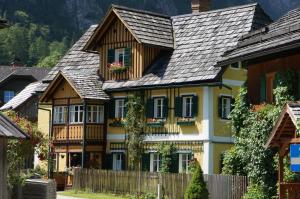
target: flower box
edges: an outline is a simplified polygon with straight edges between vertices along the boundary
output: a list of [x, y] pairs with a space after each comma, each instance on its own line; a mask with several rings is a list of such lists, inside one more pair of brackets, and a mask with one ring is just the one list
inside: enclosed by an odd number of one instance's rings
[[177, 125], [184, 126], [191, 126], [195, 125], [195, 119], [193, 118], [178, 118], [177, 123]]
[[159, 119], [151, 118], [153, 119], [148, 119], [147, 122], [146, 126], [147, 125], [149, 127], [163, 127], [165, 123], [165, 120], [163, 119]]
[[114, 127], [124, 127], [125, 123], [124, 125], [124, 122], [120, 121], [115, 121], [111, 123], [110, 122], [109, 126]]
[[108, 66], [107, 66], [110, 72], [115, 73], [121, 73], [127, 70], [128, 68], [128, 66], [124, 66], [122, 63], [118, 62], [113, 62], [115, 63], [108, 64]]

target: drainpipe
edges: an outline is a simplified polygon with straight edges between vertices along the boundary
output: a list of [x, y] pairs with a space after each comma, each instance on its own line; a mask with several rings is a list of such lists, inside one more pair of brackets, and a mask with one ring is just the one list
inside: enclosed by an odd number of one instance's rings
[[[49, 140], [51, 140], [52, 134], [52, 117], [51, 110], [43, 108], [39, 108], [38, 106], [38, 110], [40, 110], [47, 111], [49, 114], [49, 134], [48, 132], [49, 136]], [[48, 149], [49, 153], [48, 154], [48, 179], [52, 179], [53, 177], [53, 171], [50, 166], [49, 162], [50, 158], [51, 158], [49, 154], [50, 154], [51, 148], [49, 144]]]
[[86, 100], [84, 100], [83, 105], [83, 136], [82, 151], [82, 163], [81, 167], [84, 168], [85, 168], [85, 159], [86, 151], [85, 153], [86, 143], [86, 119], [87, 109], [87, 105]]

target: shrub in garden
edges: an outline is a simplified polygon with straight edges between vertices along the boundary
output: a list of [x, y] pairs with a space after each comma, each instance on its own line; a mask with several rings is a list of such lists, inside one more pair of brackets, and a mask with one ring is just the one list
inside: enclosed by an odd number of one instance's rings
[[206, 184], [204, 181], [203, 172], [199, 164], [195, 164], [195, 167], [193, 173], [192, 179], [186, 190], [185, 195], [185, 199], [208, 199], [209, 194], [207, 189]]
[[254, 184], [253, 184], [249, 186], [248, 189], [247, 193], [243, 196], [243, 199], [267, 199], [268, 197], [266, 196], [264, 191], [262, 187], [258, 185]]

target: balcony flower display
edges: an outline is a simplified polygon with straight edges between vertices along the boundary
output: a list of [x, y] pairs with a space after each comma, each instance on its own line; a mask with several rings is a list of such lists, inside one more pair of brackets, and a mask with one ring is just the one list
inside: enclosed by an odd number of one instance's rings
[[119, 62], [114, 62], [109, 64], [108, 63], [107, 68], [113, 73], [121, 73], [127, 70], [128, 68], [128, 66], [125, 66], [123, 63]]
[[195, 118], [179, 117], [181, 118], [177, 118], [177, 124], [183, 126], [191, 126], [195, 124]]
[[165, 119], [157, 118], [151, 118], [147, 119], [147, 126], [154, 127], [163, 127], [166, 120]]
[[118, 118], [114, 118], [110, 124], [109, 125], [109, 126], [116, 127], [123, 127], [124, 126], [126, 121], [124, 119]]

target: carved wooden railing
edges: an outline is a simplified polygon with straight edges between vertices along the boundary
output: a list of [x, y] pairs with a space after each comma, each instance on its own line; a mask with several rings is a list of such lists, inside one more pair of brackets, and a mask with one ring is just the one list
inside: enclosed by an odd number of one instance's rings
[[280, 183], [280, 193], [281, 191], [279, 199], [299, 199], [300, 197], [300, 183]]
[[[70, 126], [64, 125], [53, 125], [53, 128], [52, 133], [54, 141], [62, 141], [71, 140], [69, 141], [83, 140], [83, 136], [84, 128], [83, 124], [79, 124], [77, 125], [68, 125]], [[104, 125], [96, 124], [87, 124], [86, 127], [86, 139], [89, 140], [103, 140], [104, 138]]]

